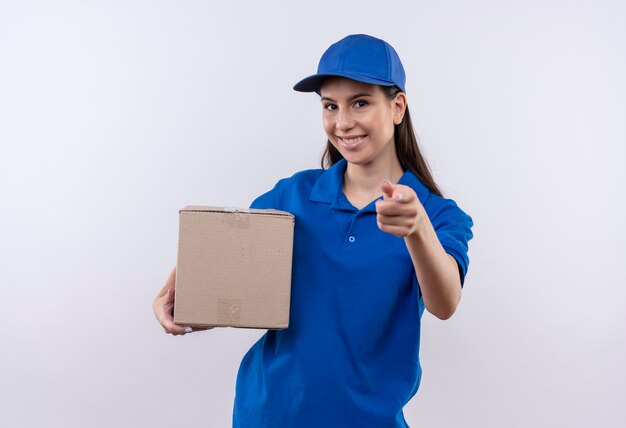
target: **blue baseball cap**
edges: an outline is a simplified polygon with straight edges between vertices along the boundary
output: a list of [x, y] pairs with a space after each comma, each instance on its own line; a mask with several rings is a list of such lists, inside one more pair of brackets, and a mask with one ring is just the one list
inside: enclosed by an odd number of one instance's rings
[[405, 85], [406, 78], [403, 66], [397, 53], [392, 46], [383, 40], [364, 34], [355, 34], [346, 37], [333, 44], [325, 51], [320, 60], [316, 74], [308, 77], [298, 82], [292, 89], [302, 92], [319, 92], [319, 88], [325, 78], [332, 76], [339, 76], [366, 83], [387, 86], [397, 85], [402, 92], [406, 92]]

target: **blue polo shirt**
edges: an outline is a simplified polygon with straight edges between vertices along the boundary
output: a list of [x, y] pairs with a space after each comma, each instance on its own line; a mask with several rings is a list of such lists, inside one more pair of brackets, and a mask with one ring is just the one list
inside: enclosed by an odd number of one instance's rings
[[[287, 211], [295, 215], [291, 303], [289, 329], [267, 331], [243, 357], [237, 377], [233, 424], [236, 428], [260, 428], [407, 427], [402, 408], [418, 390], [421, 377], [419, 357], [420, 323], [424, 305], [413, 265], [403, 239], [381, 231], [377, 226], [375, 200], [360, 210], [351, 205], [342, 190], [346, 161], [342, 160], [327, 170], [306, 170], [278, 182], [273, 189], [257, 198], [250, 208], [272, 208]], [[433, 193], [410, 171], [406, 171], [398, 182], [414, 189], [429, 217], [445, 250], [457, 260], [462, 284], [468, 267], [468, 242], [472, 237], [472, 219], [451, 200], [442, 198]]]

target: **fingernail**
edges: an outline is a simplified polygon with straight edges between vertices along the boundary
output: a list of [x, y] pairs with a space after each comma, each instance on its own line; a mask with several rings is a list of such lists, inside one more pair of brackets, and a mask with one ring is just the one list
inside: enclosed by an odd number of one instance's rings
[[404, 199], [404, 195], [402, 194], [397, 194], [396, 198], [394, 198], [398, 201], [402, 201]]
[[188, 327], [184, 329], [185, 333], [190, 333], [194, 330], [190, 327]]
[[388, 183], [389, 185], [393, 184], [389, 181], [391, 180], [384, 180], [384, 182]]

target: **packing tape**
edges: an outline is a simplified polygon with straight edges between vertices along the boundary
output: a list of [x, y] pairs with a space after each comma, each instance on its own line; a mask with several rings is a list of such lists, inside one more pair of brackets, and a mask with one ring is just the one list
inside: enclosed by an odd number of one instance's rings
[[230, 209], [224, 208], [225, 214], [221, 216], [223, 223], [231, 227], [238, 229], [248, 229], [250, 226], [250, 219], [249, 210], [238, 209], [236, 208]]
[[226, 212], [237, 212], [250, 213], [250, 211], [249, 209], [233, 207], [223, 207], [223, 210]]
[[241, 299], [230, 299], [218, 298], [218, 305], [219, 315], [222, 320], [226, 323], [232, 323], [240, 320], [241, 316]]

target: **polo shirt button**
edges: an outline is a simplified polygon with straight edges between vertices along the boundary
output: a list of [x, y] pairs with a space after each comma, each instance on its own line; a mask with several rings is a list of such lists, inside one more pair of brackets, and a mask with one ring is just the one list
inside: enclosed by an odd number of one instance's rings
[[351, 243], [355, 242], [355, 238], [352, 234], [351, 237], [350, 235], [348, 239]]

